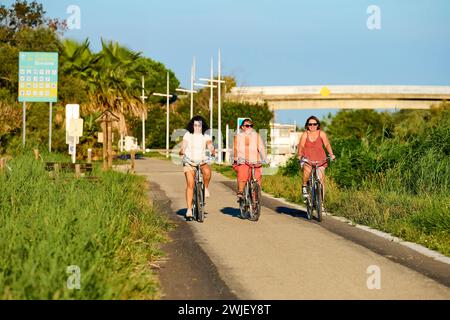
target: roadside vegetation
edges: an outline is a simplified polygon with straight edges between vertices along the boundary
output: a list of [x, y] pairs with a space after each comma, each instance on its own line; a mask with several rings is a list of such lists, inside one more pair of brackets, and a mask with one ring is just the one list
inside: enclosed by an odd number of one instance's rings
[[[150, 266], [164, 255], [159, 249], [162, 242], [166, 241], [170, 224], [166, 219], [153, 211], [147, 198], [145, 180], [140, 177], [113, 172], [103, 172], [96, 168], [94, 174], [99, 180], [74, 179], [73, 174], [60, 175], [53, 180], [45, 170], [43, 163], [30, 156], [19, 156], [9, 161], [6, 169], [0, 173], [0, 299], [157, 299], [159, 295], [158, 280]], [[67, 272], [69, 266], [78, 266], [80, 271], [80, 290], [71, 290], [66, 284], [72, 274]], [[66, 157], [55, 155], [43, 155], [46, 161], [63, 161]]]
[[[333, 214], [346, 217], [355, 223], [366, 225], [390, 233], [407, 241], [415, 242], [450, 256], [450, 104], [444, 103], [429, 110], [404, 110], [393, 113], [379, 113], [367, 110], [351, 111], [341, 111], [334, 117], [326, 119], [328, 126], [324, 129], [328, 132], [337, 159], [327, 171], [327, 188], [325, 205]], [[265, 176], [263, 191], [302, 204], [300, 168], [297, 160], [293, 157], [277, 176]]]

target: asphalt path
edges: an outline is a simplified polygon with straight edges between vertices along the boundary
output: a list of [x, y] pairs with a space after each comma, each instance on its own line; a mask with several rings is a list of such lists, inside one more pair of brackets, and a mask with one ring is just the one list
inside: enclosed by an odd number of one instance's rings
[[450, 266], [427, 257], [392, 242], [328, 217], [321, 223], [306, 221], [302, 212], [265, 196], [260, 221], [254, 222], [240, 219], [232, 180], [214, 172], [206, 210], [208, 214], [205, 223], [185, 222], [185, 180], [181, 166], [162, 160], [146, 159], [137, 161], [136, 173], [147, 177], [150, 183], [153, 200], [178, 226], [171, 236], [173, 241], [164, 248], [168, 253], [168, 260], [160, 271], [164, 299], [246, 299], [255, 300], [346, 299], [450, 299]]

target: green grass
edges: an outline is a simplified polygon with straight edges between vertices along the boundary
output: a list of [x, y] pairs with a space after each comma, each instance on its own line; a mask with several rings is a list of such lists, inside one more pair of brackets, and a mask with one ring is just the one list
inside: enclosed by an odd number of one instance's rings
[[330, 188], [326, 199], [327, 205], [334, 214], [345, 217], [356, 223], [366, 225], [387, 232], [404, 240], [417, 243], [438, 251], [445, 255], [450, 257], [450, 196], [446, 194], [424, 194], [416, 196], [395, 192], [370, 189], [364, 190], [338, 190], [335, 186]]
[[[144, 178], [113, 172], [102, 173], [97, 167], [94, 173], [100, 180], [94, 183], [84, 180], [68, 179], [69, 175], [52, 180], [44, 169], [43, 162], [34, 160], [31, 156], [21, 156], [12, 160], [7, 164], [13, 171], [7, 170], [0, 174], [0, 299], [158, 299], [158, 282], [148, 263], [163, 256], [158, 246], [166, 240], [166, 233], [170, 226], [167, 220], [152, 211], [145, 193], [146, 186]], [[81, 273], [81, 290], [69, 290], [66, 285], [69, 275], [66, 268], [73, 265], [79, 266]], [[45, 161], [66, 161], [68, 157], [53, 155], [48, 157], [44, 156]]]
[[236, 173], [231, 166], [215, 164], [211, 164], [211, 169], [217, 172], [222, 174], [226, 177], [230, 178], [231, 179], [236, 179]]
[[160, 152], [156, 152], [152, 151], [154, 152], [145, 153], [145, 157], [157, 159], [162, 160], [170, 160], [171, 158], [171, 154], [169, 154], [169, 158], [167, 158], [165, 154], [161, 154]]
[[[438, 251], [445, 255], [450, 256], [450, 196], [446, 193], [423, 193], [419, 195], [411, 195], [407, 193], [383, 190], [374, 187], [343, 189], [338, 188], [332, 180], [328, 178], [325, 205], [334, 215], [343, 216], [355, 223], [369, 226], [384, 231], [408, 241], [417, 243]], [[301, 195], [301, 176], [285, 176], [281, 175], [265, 176], [263, 180], [263, 190], [277, 197], [281, 197], [298, 204], [304, 204]]]

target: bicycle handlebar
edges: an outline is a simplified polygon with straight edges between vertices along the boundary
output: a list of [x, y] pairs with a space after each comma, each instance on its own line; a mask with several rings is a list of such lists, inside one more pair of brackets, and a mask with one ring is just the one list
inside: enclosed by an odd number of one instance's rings
[[196, 162], [192, 160], [186, 156], [184, 156], [183, 161], [193, 166], [201, 166], [207, 164], [208, 164], [214, 160], [216, 158], [210, 156], [205, 160], [199, 161], [201, 162]]
[[[329, 155], [325, 160], [321, 161], [311, 161], [305, 158], [304, 158], [301, 160], [298, 161], [303, 162], [304, 162], [309, 164], [315, 166], [321, 166], [328, 162], [328, 160], [332, 160], [332, 159]], [[320, 165], [319, 164], [320, 162]]]

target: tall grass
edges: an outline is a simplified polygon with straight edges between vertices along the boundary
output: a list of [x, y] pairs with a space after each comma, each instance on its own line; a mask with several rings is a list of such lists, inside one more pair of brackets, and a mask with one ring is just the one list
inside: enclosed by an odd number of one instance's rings
[[392, 234], [405, 240], [421, 244], [431, 249], [439, 251], [450, 257], [450, 197], [445, 194], [424, 194], [416, 196], [401, 192], [381, 190], [376, 188], [362, 190], [350, 189], [344, 190], [340, 189], [334, 184], [330, 183], [328, 189], [326, 200], [326, 204], [332, 210], [333, 214], [343, 216], [356, 223], [366, 225]]
[[[170, 227], [167, 221], [152, 211], [145, 196], [145, 182], [142, 178], [113, 172], [104, 173], [96, 170], [95, 175], [99, 177], [99, 182], [94, 182], [62, 176], [53, 180], [44, 169], [43, 163], [35, 160], [30, 156], [20, 156], [7, 163], [11, 169], [0, 174], [0, 299], [153, 299], [158, 297], [158, 283], [148, 264], [162, 255], [158, 245], [166, 239], [165, 232]], [[67, 266], [79, 266], [81, 273], [81, 290], [69, 290], [66, 284], [69, 277]]]

